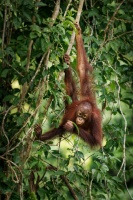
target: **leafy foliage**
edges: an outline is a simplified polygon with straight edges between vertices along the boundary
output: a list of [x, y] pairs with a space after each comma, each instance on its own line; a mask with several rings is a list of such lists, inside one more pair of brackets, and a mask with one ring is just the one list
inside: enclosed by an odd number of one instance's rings
[[[109, 199], [113, 200], [122, 198], [127, 199], [133, 199], [132, 178], [133, 178], [132, 157], [132, 134], [133, 130], [132, 126], [133, 88], [133, 72], [132, 68], [133, 60], [133, 52], [132, 48], [133, 36], [133, 28], [132, 24], [133, 18], [132, 2], [130, 0], [124, 1], [112, 1], [108, 0], [100, 1], [86, 1], [83, 8], [80, 23], [83, 31], [83, 35], [85, 46], [90, 62], [94, 66], [97, 97], [100, 109], [103, 109], [103, 119], [104, 145], [103, 149], [92, 150], [76, 137], [67, 135], [60, 142], [58, 139], [45, 143], [35, 140], [34, 131], [34, 125], [38, 123], [42, 124], [44, 132], [52, 126], [58, 126], [64, 111], [64, 100], [70, 98], [65, 94], [63, 76], [63, 71], [67, 67], [63, 62], [63, 56], [67, 49], [69, 44], [73, 29], [73, 22], [78, 9], [79, 1], [73, 1], [70, 5], [68, 1], [61, 1], [60, 6], [56, 20], [52, 19], [55, 9], [55, 3], [51, 0], [36, 1], [28, 0], [24, 1], [20, 0], [14, 1], [6, 0], [2, 0], [0, 4], [0, 30], [1, 37], [0, 42], [1, 46], [0, 53], [0, 117], [1, 125], [0, 158], [1, 162], [0, 169], [0, 198], [13, 200], [22, 199], [91, 199]], [[77, 75], [75, 71], [76, 63], [76, 52], [74, 44], [71, 53], [71, 58], [74, 76], [77, 80]]]

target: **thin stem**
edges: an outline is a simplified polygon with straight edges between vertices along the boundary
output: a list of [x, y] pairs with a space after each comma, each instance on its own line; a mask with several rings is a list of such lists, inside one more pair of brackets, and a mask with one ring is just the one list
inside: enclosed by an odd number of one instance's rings
[[[80, 17], [81, 15], [84, 2], [84, 0], [80, 0], [80, 1], [77, 13], [76, 20], [74, 20], [78, 23], [79, 23]], [[70, 55], [71, 50], [74, 43], [75, 37], [75, 31], [73, 31], [72, 34], [70, 41], [70, 43], [66, 52], [66, 54]]]

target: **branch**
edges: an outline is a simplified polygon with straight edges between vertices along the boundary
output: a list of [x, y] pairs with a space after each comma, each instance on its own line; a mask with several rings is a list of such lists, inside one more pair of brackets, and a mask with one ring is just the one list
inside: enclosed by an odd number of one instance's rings
[[[31, 40], [28, 48], [27, 57], [27, 62], [26, 69], [28, 73], [30, 63], [31, 49], [32, 51], [33, 40]], [[33, 14], [32, 20], [32, 24], [34, 24], [36, 20], [36, 16], [34, 15]], [[36, 6], [35, 10], [36, 8], [36, 12], [38, 10], [38, 6]], [[36, 0], [36, 2], [40, 2], [40, 0]]]
[[121, 34], [113, 38], [107, 39], [105, 43], [106, 43], [110, 41], [115, 40], [123, 36], [128, 34], [133, 33], [133, 31], [128, 31], [126, 32]]
[[[75, 31], [73, 31], [72, 34], [70, 41], [70, 43], [66, 52], [66, 54], [70, 55], [71, 50], [74, 43], [75, 37]], [[83, 6], [84, 2], [84, 0], [80, 0], [79, 7], [77, 13], [76, 20], [75, 20], [78, 24], [80, 19], [80, 18]]]
[[28, 86], [28, 90], [29, 88], [33, 82], [39, 71], [42, 65], [42, 61], [43, 62], [46, 55], [46, 52], [45, 52], [42, 57], [39, 64], [37, 69], [29, 84]]
[[54, 26], [53, 25], [58, 15], [60, 7], [60, 0], [57, 0], [56, 3], [53, 13], [52, 18], [53, 21], [50, 23], [50, 26]]
[[102, 43], [99, 48], [99, 50], [98, 50], [96, 55], [94, 59], [93, 58], [92, 62], [93, 64], [96, 60], [98, 56], [100, 51], [106, 43], [108, 39], [106, 39], [107, 32], [109, 28], [109, 25], [114, 21], [115, 17], [115, 16], [123, 3], [124, 3], [125, 0], [123, 0], [118, 6], [115, 11], [113, 15], [110, 19], [104, 31], [104, 38]]
[[29, 89], [34, 80], [38, 73], [42, 65], [42, 63], [46, 55], [46, 53], [44, 53], [41, 59], [37, 69], [29, 84], [26, 83], [28, 82], [25, 82], [22, 88], [22, 91], [20, 97], [20, 101], [18, 107], [18, 111], [22, 110], [21, 109], [22, 104]]
[[7, 144], [5, 145], [6, 149], [7, 150], [9, 146], [10, 141], [9, 140], [8, 136], [6, 134], [4, 126], [5, 126], [5, 120], [9, 112], [14, 108], [16, 107], [12, 105], [12, 106], [9, 107], [7, 111], [5, 111], [5, 114], [2, 121], [2, 127], [1, 127], [3, 134], [5, 137], [7, 141]]
[[[19, 177], [16, 172], [17, 169], [19, 171], [19, 175], [20, 173], [22, 176], [22, 172], [20, 168], [17, 164], [3, 156], [0, 155], [0, 159], [5, 160], [8, 165], [8, 167], [12, 170], [10, 171], [14, 173], [10, 174], [12, 175], [12, 180], [16, 183], [20, 183], [19, 178]], [[16, 179], [15, 180], [13, 176], [15, 176]], [[14, 168], [15, 166], [15, 170]]]
[[102, 42], [105, 42], [106, 38], [106, 34], [109, 28], [109, 25], [114, 21], [115, 17], [115, 16], [123, 3], [124, 3], [125, 0], [123, 0], [116, 9], [113, 15], [109, 21], [105, 29], [104, 34], [104, 41]]
[[75, 200], [79, 200], [78, 199], [74, 191], [69, 183], [68, 179], [64, 176], [62, 175], [60, 176], [63, 181], [64, 181], [70, 192]]
[[[17, 148], [23, 141], [27, 136], [27, 135], [30, 131], [30, 129], [31, 131], [33, 127], [29, 128], [28, 131], [20, 141], [16, 143], [16, 139], [22, 134], [22, 132], [29, 122], [34, 115], [34, 114], [38, 108], [37, 106], [35, 110], [24, 123], [22, 127], [20, 128], [18, 132], [14, 134], [12, 138], [10, 140], [10, 145], [11, 143], [9, 151], [8, 148], [5, 153], [4, 152], [2, 156], [6, 155], [7, 154]], [[15, 146], [13, 146], [14, 144], [15, 142]]]
[[123, 159], [122, 164], [119, 171], [117, 175], [118, 176], [123, 167], [124, 182], [125, 182], [126, 189], [131, 199], [133, 199], [133, 197], [131, 195], [127, 185], [126, 174], [126, 139], [127, 125], [127, 121], [123, 112], [120, 102], [120, 91], [121, 89], [117, 79], [116, 78], [116, 82], [118, 87], [118, 103], [120, 110], [122, 116], [124, 120], [124, 131], [123, 146]]
[[65, 17], [66, 17], [67, 11], [68, 11], [71, 4], [72, 0], [70, 0], [65, 11], [64, 16]]
[[[78, 199], [75, 193], [68, 180], [66, 176], [62, 175], [60, 175], [60, 177], [64, 182], [69, 190], [69, 191], [71, 194], [74, 200], [78, 200]], [[55, 166], [51, 165], [50, 164], [47, 168], [47, 170], [52, 170], [57, 171], [57, 168]]]
[[[39, 109], [43, 96], [44, 88], [45, 88], [44, 86], [46, 82], [46, 78], [45, 76], [41, 83], [40, 85], [41, 85], [39, 92], [39, 93], [36, 105], [38, 108]], [[56, 3], [53, 13], [51, 18], [52, 18], [53, 21], [50, 23], [51, 28], [52, 27], [59, 13], [60, 5], [60, 0], [57, 0]], [[46, 67], [46, 71], [47, 69], [48, 64], [50, 53], [50, 48], [49, 46], [47, 53], [45, 60], [44, 66], [45, 65]], [[50, 104], [52, 99], [50, 96]], [[37, 113], [37, 110], [36, 111]]]
[[[20, 96], [20, 101], [18, 107], [18, 111], [20, 111], [22, 106], [22, 104], [28, 91], [29, 87], [28, 83], [26, 82], [25, 82], [22, 87], [21, 93]], [[27, 58], [26, 71], [28, 74], [30, 63], [31, 53], [33, 44], [33, 40], [30, 40], [30, 41], [27, 53]], [[33, 15], [32, 20], [32, 24], [36, 23], [35, 22], [35, 18], [36, 19], [35, 15]], [[41, 0], [36, 0], [38, 2]]]
[[[42, 84], [42, 85], [40, 89], [38, 98], [37, 103], [37, 104], [36, 108], [34, 112], [25, 122], [22, 128], [12, 137], [11, 141], [15, 141], [15, 140], [21, 132], [26, 126], [31, 117], [34, 116], [34, 118], [40, 106], [41, 101], [43, 96], [43, 89], [41, 88], [44, 88], [45, 80], [44, 78]], [[21, 105], [23, 100], [24, 100], [26, 93], [27, 93], [30, 86], [34, 80], [40, 69], [42, 65], [42, 63], [44, 60], [45, 56], [46, 56], [45, 65], [47, 65], [49, 59], [50, 49], [50, 47], [47, 52], [44, 53], [41, 59], [37, 69], [28, 86], [26, 85], [28, 87], [23, 87], [25, 91], [22, 92], [23, 96], [20, 100], [21, 101], [20, 103]], [[55, 22], [55, 15], [57, 18], [57, 13], [59, 12], [59, 4], [60, 0], [57, 0], [57, 4], [56, 4], [52, 17], [52, 19], [53, 17]], [[17, 145], [18, 147], [22, 141], [18, 142], [20, 143], [16, 143], [18, 144], [7, 152], [9, 152], [13, 151], [16, 147], [17, 149]], [[51, 99], [50, 97], [50, 102], [48, 102], [48, 106], [51, 101]], [[53, 25], [52, 23], [51, 27]], [[45, 55], [47, 54], [47, 56]], [[57, 11], [58, 9], [58, 12]]]
[[90, 191], [90, 200], [93, 200], [92, 193], [92, 185], [94, 177], [92, 175], [92, 178], [90, 182], [89, 193]]
[[29, 70], [30, 62], [31, 53], [33, 42], [33, 40], [31, 40], [29, 44], [27, 55], [27, 61], [26, 68], [26, 72], [30, 71]]

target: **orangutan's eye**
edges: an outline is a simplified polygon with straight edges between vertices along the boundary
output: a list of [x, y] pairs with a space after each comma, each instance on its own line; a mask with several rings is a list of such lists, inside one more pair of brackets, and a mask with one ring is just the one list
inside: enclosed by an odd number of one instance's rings
[[84, 114], [83, 117], [85, 120], [88, 116], [88, 114]]
[[81, 118], [82, 114], [81, 111], [80, 113], [79, 111], [78, 116], [80, 116]]

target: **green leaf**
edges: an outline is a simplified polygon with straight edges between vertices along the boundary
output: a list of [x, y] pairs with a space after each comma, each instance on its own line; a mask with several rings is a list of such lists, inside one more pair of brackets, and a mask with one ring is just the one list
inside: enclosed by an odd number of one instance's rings
[[112, 49], [116, 52], [117, 52], [120, 46], [119, 45], [118, 41], [112, 41], [111, 43], [110, 41], [110, 45]]
[[76, 158], [81, 159], [85, 160], [84, 159], [84, 154], [80, 151], [76, 151], [75, 154]]
[[24, 36], [22, 35], [21, 35], [17, 37], [17, 40], [20, 41], [24, 40]]
[[35, 6], [39, 7], [46, 6], [48, 5], [42, 2], [36, 2], [35, 5]]
[[76, 33], [76, 28], [73, 22], [74, 22], [75, 19], [69, 16], [65, 17], [71, 20], [69, 21], [70, 20], [65, 20], [63, 24], [64, 24], [64, 26], [68, 28], [69, 26], [73, 28], [75, 31]]
[[107, 54], [104, 53], [104, 57], [106, 58], [107, 62], [109, 62], [111, 65], [113, 62], [113, 57], [109, 54], [105, 53]]
[[107, 165], [103, 164], [102, 163], [100, 170], [101, 172], [106, 173], [108, 170], [109, 172], [109, 169]]
[[9, 71], [9, 69], [4, 69], [1, 74], [1, 77], [6, 78]]
[[38, 25], [34, 24], [32, 26], [31, 24], [31, 29], [32, 31], [39, 32], [40, 34], [41, 30], [40, 27]]
[[74, 172], [70, 171], [69, 170], [69, 174], [66, 176], [70, 179], [69, 180], [73, 182], [76, 178], [76, 176]]
[[49, 73], [49, 71], [48, 70], [44, 70], [42, 73], [43, 78], [44, 77], [48, 75]]
[[58, 150], [53, 150], [52, 153], [57, 156], [58, 155], [60, 154]]
[[96, 169], [92, 169], [92, 175], [94, 175], [98, 172], [97, 171]]
[[[61, 32], [65, 35], [65, 30], [63, 26], [60, 25], [62, 24], [58, 24], [57, 26], [60, 32]], [[62, 33], [60, 33], [60, 34], [61, 34]]]
[[37, 196], [36, 196], [35, 192], [31, 192], [30, 195], [30, 200], [37, 200]]
[[70, 21], [73, 22], [74, 22], [75, 19], [74, 18], [70, 16], [66, 16], [66, 20], [67, 19], [71, 20], [69, 21], [70, 24]]
[[112, 92], [115, 91], [116, 87], [116, 82], [115, 81], [111, 81], [110, 85], [109, 85], [111, 89]]
[[37, 34], [35, 32], [31, 32], [30, 35], [31, 40], [32, 39], [37, 38]]
[[97, 173], [97, 182], [99, 182], [101, 180], [102, 176], [100, 173]]
[[23, 118], [25, 117], [19, 117], [18, 116], [17, 121], [18, 126], [21, 126], [23, 123], [25, 119]]
[[76, 172], [79, 172], [78, 167], [77, 163], [76, 165], [75, 163], [73, 167]]
[[24, 11], [23, 14], [27, 20], [28, 19], [31, 23], [32, 21], [32, 16], [28, 13]]
[[41, 48], [44, 53], [46, 50], [46, 42], [43, 37], [42, 39], [41, 37]]
[[40, 187], [37, 191], [38, 195], [39, 193], [40, 199], [47, 199], [46, 196], [46, 190], [45, 192], [44, 188]]
[[4, 97], [3, 101], [9, 101], [13, 99], [14, 97], [14, 95], [8, 95]]
[[30, 169], [34, 168], [34, 167], [38, 166], [38, 160], [34, 160], [36, 159], [32, 160], [32, 162], [30, 164]]
[[89, 11], [89, 17], [96, 16], [100, 16], [98, 14], [98, 10], [96, 9], [91, 9], [93, 10]]
[[116, 6], [116, 2], [115, 1], [111, 1], [113, 2], [107, 4], [108, 6], [115, 7]]
[[127, 63], [123, 62], [125, 61], [119, 60], [118, 60], [120, 64], [120, 66], [127, 65]]
[[124, 15], [125, 15], [125, 14], [124, 10], [120, 9], [118, 11], [119, 14]]
[[59, 170], [54, 173], [56, 175], [64, 175], [65, 172], [63, 170]]

